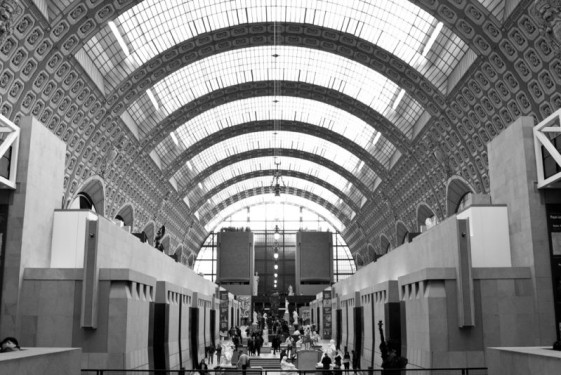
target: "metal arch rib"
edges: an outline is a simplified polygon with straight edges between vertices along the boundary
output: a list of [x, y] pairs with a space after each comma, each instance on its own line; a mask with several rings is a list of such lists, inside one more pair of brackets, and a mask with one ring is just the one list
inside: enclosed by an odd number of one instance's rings
[[[264, 121], [254, 121], [226, 128], [212, 134], [200, 140], [184, 151], [165, 168], [162, 173], [165, 179], [168, 179], [176, 173], [186, 162], [202, 151], [224, 140], [238, 135], [270, 130], [275, 130], [274, 120], [266, 120]], [[321, 137], [342, 147], [360, 159], [381, 178], [384, 179], [387, 174], [387, 169], [371, 154], [366, 150], [355, 143], [335, 132], [325, 128], [308, 123], [299, 121], [287, 121], [283, 120], [281, 130], [286, 131], [303, 133]]]
[[[213, 173], [234, 163], [244, 160], [258, 157], [269, 156], [273, 156], [276, 151], [272, 147], [265, 149], [256, 149], [233, 155], [214, 164], [202, 171], [185, 186], [179, 189], [178, 196], [185, 197], [191, 189]], [[370, 188], [354, 175], [331, 160], [318, 155], [303, 151], [290, 149], [275, 149], [280, 152], [280, 156], [286, 156], [309, 160], [325, 167], [339, 174], [349, 181], [367, 198], [370, 194]]]
[[[215, 186], [197, 201], [191, 204], [191, 210], [196, 211], [207, 201], [220, 191], [235, 183], [258, 177], [269, 176], [273, 176], [277, 170], [270, 169], [268, 170], [262, 170], [254, 171], [235, 176], [235, 177]], [[282, 175], [304, 179], [325, 188], [339, 197], [354, 211], [358, 213], [360, 207], [347, 195], [337, 188], [328, 182], [320, 178], [306, 173], [284, 169], [280, 169], [279, 171]]]
[[[209, 222], [221, 211], [230, 205], [244, 198], [258, 195], [269, 194], [273, 194], [269, 187], [258, 187], [256, 188], [240, 192], [219, 203], [211, 210], [203, 216], [201, 217], [200, 221], [204, 226]], [[336, 207], [331, 203], [313, 193], [304, 190], [288, 187], [284, 193], [294, 195], [308, 199], [324, 207], [340, 220], [346, 228], [350, 224], [351, 219], [345, 215]]]
[[[155, 127], [142, 141], [143, 151], [150, 152], [167, 135], [191, 119], [214, 107], [241, 99], [264, 96], [273, 96], [275, 80], [245, 83], [214, 91], [199, 98], [178, 109]], [[280, 88], [277, 93], [278, 96], [289, 96], [316, 100], [336, 107], [344, 111], [349, 112], [382, 133], [398, 150], [405, 152], [410, 146], [410, 142], [405, 135], [380, 113], [351, 97], [332, 89], [302, 82], [290, 82], [280, 81]]]

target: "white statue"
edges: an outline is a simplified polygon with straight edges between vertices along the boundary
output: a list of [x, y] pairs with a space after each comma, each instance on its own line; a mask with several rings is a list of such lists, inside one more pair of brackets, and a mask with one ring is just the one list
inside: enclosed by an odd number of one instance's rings
[[289, 296], [293, 296], [294, 294], [292, 285], [289, 285], [288, 290], [288, 294]]
[[298, 324], [298, 317], [299, 317], [297, 312], [295, 309], [293, 312], [293, 322], [294, 320], [293, 324], [296, 325]]
[[258, 295], [258, 291], [259, 277], [258, 272], [255, 272], [253, 286], [253, 295], [256, 296]]
[[256, 311], [254, 311], [253, 314], [253, 324], [258, 324], [258, 315]]
[[220, 366], [232, 366], [231, 360], [232, 360], [233, 353], [234, 347], [231, 343], [224, 343], [223, 346], [222, 355], [220, 361]]

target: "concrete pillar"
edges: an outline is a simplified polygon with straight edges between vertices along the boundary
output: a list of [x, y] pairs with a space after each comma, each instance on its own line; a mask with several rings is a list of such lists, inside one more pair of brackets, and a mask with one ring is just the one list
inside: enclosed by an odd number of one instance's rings
[[66, 144], [34, 118], [28, 117], [21, 120], [21, 127], [16, 186], [16, 191], [2, 191], [0, 194], [11, 195], [8, 216], [5, 256], [3, 274], [0, 325], [0, 336], [19, 335], [19, 301], [23, 270], [27, 267], [49, 267], [54, 209], [61, 208]]
[[521, 117], [506, 129], [488, 144], [490, 193], [493, 204], [504, 204], [508, 206], [509, 225], [512, 267], [525, 266], [531, 267], [534, 286], [535, 308], [537, 315], [535, 337], [527, 337], [527, 345], [550, 345], [554, 342], [556, 337], [552, 286], [546, 212], [541, 193], [537, 189], [537, 177], [533, 135], [533, 119], [529, 117]]

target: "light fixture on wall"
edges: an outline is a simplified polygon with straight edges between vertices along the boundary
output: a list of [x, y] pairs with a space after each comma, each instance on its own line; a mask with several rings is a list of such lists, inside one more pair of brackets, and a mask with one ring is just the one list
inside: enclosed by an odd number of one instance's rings
[[277, 241], [280, 239], [280, 230], [277, 224], [275, 227], [274, 238], [274, 240]]
[[275, 261], [274, 268], [276, 270], [278, 270], [278, 265]]

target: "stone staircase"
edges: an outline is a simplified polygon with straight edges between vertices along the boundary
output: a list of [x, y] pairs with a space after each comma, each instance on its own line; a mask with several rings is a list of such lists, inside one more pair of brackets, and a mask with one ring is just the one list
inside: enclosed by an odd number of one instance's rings
[[264, 369], [265, 370], [280, 370], [280, 359], [278, 358], [266, 358], [254, 357], [250, 357], [250, 367], [254, 368], [255, 367], [260, 367]]

